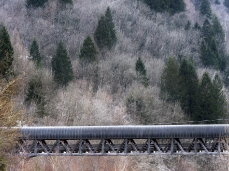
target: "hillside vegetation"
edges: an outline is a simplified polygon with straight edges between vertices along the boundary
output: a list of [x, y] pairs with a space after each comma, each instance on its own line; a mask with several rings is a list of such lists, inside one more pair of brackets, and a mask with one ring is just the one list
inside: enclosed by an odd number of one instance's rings
[[[92, 0], [9, 0], [0, 2], [0, 16], [1, 20], [0, 43], [1, 89], [17, 77], [21, 77], [23, 81], [20, 86], [20, 92], [14, 98], [14, 108], [23, 111], [20, 122], [30, 126], [94, 125], [175, 124], [195, 124], [228, 123], [228, 103], [227, 94], [229, 83], [229, 33], [227, 21], [228, 15], [227, 1], [202, 0]], [[185, 170], [227, 170], [227, 159], [222, 156], [194, 157], [177, 157], [173, 156], [159, 157], [103, 157], [61, 158], [53, 157], [45, 158], [41, 157], [32, 159], [28, 161], [21, 159], [8, 166], [9, 170], [77, 170], [121, 170]]]

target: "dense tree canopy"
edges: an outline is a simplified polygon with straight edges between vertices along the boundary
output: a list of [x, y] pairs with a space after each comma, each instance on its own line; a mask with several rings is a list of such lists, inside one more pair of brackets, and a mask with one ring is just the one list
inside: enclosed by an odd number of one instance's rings
[[25, 103], [29, 105], [32, 101], [33, 102], [35, 103], [37, 107], [37, 111], [36, 112], [39, 117], [43, 117], [45, 114], [44, 108], [45, 102], [45, 95], [43, 91], [43, 87], [42, 83], [41, 78], [40, 76], [35, 76], [29, 80], [28, 87], [26, 92]]
[[202, 62], [205, 67], [213, 66], [216, 69], [225, 70], [227, 64], [226, 63], [225, 51], [224, 42], [224, 32], [222, 27], [218, 19], [215, 15], [213, 15], [212, 20], [212, 25], [208, 19], [205, 19], [203, 26], [201, 31], [202, 33], [203, 40], [202, 40], [200, 48], [200, 58]]
[[87, 36], [83, 43], [82, 48], [81, 46], [79, 57], [81, 61], [88, 62], [92, 62], [96, 60], [96, 49], [94, 44], [90, 36]]
[[209, 20], [207, 19], [206, 18], [203, 24], [202, 31], [201, 29], [202, 35], [202, 36], [206, 42], [209, 42], [211, 39], [213, 35], [213, 31], [212, 26]]
[[59, 85], [67, 85], [73, 78], [73, 72], [72, 65], [70, 59], [67, 54], [67, 51], [62, 42], [60, 42], [57, 47], [56, 53], [54, 57], [53, 57], [51, 62], [52, 64], [52, 69], [54, 77], [54, 79], [58, 84]]
[[38, 44], [36, 40], [37, 39], [34, 39], [31, 45], [30, 50], [30, 55], [32, 59], [36, 64], [36, 66], [39, 66], [37, 67], [41, 66], [42, 61], [42, 57], [40, 53]]
[[198, 115], [195, 115], [195, 119], [196, 121], [211, 120], [215, 119], [214, 112], [215, 114], [214, 110], [215, 106], [213, 96], [213, 85], [209, 76], [208, 73], [205, 72], [202, 77], [201, 83], [200, 86], [200, 110]]
[[211, 6], [209, 0], [201, 0], [200, 11], [200, 13], [208, 18], [211, 18], [212, 13]]
[[215, 107], [214, 115], [216, 115], [217, 119], [224, 119], [226, 117], [227, 111], [227, 106], [226, 97], [223, 90], [223, 84], [221, 79], [219, 75], [220, 74], [216, 74], [213, 81], [213, 85], [214, 91], [212, 92], [213, 94], [213, 98], [215, 102], [214, 101]]
[[192, 61], [188, 61], [184, 59], [181, 64], [179, 71], [180, 82], [179, 85], [180, 103], [183, 110], [187, 113], [190, 118], [193, 118], [193, 116], [198, 110], [198, 90], [199, 82], [197, 74], [196, 69]]
[[140, 57], [139, 57], [136, 62], [135, 67], [135, 68], [137, 75], [138, 79], [140, 79], [140, 80], [145, 87], [147, 87], [149, 83], [149, 81], [147, 77], [146, 72], [145, 66], [143, 62]]
[[26, 0], [26, 6], [27, 8], [31, 8], [32, 6], [32, 8], [43, 7], [46, 2], [47, 4], [48, 0]]
[[215, 0], [215, 4], [221, 4], [219, 0]]
[[161, 90], [161, 97], [166, 100], [169, 101], [175, 102], [175, 101], [179, 100], [179, 89], [178, 89], [180, 81], [179, 80], [179, 66], [177, 61], [175, 57], [170, 57], [166, 63], [165, 67], [162, 74], [161, 81], [161, 86], [160, 84]]
[[213, 15], [212, 20], [212, 30], [214, 34], [215, 37], [219, 38], [219, 41], [220, 39], [223, 43], [224, 42], [225, 36], [225, 34], [222, 26], [217, 16], [215, 15]]
[[105, 48], [111, 49], [115, 44], [117, 41], [116, 33], [115, 29], [115, 25], [114, 25], [110, 8], [108, 7], [105, 13], [105, 15], [102, 15], [99, 21], [98, 20], [98, 25], [95, 32], [94, 37], [96, 42], [100, 49]]
[[200, 84], [195, 67], [192, 60], [182, 60], [180, 67], [175, 58], [170, 58], [167, 62], [162, 74], [161, 83], [161, 97], [166, 100], [171, 102], [178, 101], [180, 102], [181, 107], [187, 115], [191, 120], [200, 122], [206, 120], [212, 120], [206, 123], [218, 123], [218, 119], [222, 119], [225, 118], [227, 112], [226, 105], [227, 107], [226, 98], [223, 89], [223, 84], [219, 75], [220, 74], [216, 74], [212, 83], [211, 79], [206, 71], [203, 75]]
[[73, 4], [73, 1], [71, 0], [59, 0], [60, 3], [67, 4]]
[[185, 10], [185, 2], [184, 4], [183, 0], [143, 0], [148, 6], [149, 4], [149, 7], [157, 12], [162, 12], [166, 11], [172, 14], [181, 12]]
[[213, 82], [211, 80], [208, 74], [208, 73], [205, 72], [202, 77], [201, 83], [200, 86], [200, 105], [199, 114], [197, 115], [195, 115], [195, 120], [199, 121], [206, 120], [210, 120], [206, 122], [209, 123], [217, 123], [219, 122], [218, 119], [224, 119], [226, 115], [227, 111], [226, 106], [227, 106], [226, 102], [226, 98], [223, 91], [223, 85], [221, 79], [217, 73], [215, 76]]
[[229, 8], [229, 0], [224, 0], [224, 5]]
[[5, 77], [12, 72], [12, 68], [13, 58], [14, 60], [13, 56], [14, 52], [13, 48], [11, 44], [10, 37], [7, 30], [5, 26], [0, 26], [0, 74]]

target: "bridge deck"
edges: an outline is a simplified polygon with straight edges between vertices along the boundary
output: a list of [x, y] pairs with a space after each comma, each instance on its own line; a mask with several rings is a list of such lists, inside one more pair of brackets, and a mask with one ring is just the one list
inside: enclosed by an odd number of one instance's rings
[[130, 155], [149, 155], [164, 154], [169, 155], [173, 154], [182, 155], [188, 155], [219, 154], [228, 154], [228, 145], [227, 138], [229, 134], [229, 125], [166, 125], [162, 126], [100, 126], [78, 127], [33, 127], [19, 128], [21, 135], [17, 144], [12, 154], [21, 155], [26, 155], [29, 157], [54, 155], [61, 156], [89, 156]]

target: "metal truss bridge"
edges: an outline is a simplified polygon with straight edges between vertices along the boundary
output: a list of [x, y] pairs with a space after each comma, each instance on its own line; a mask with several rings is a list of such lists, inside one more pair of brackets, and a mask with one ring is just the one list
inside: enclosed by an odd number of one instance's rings
[[12, 153], [14, 155], [26, 155], [27, 157], [46, 156], [119, 156], [142, 155], [190, 155], [199, 155], [228, 154], [228, 145], [227, 138], [229, 134], [229, 125], [168, 125], [146, 126], [141, 126], [76, 126], [70, 127], [26, 127], [18, 128], [21, 135]]

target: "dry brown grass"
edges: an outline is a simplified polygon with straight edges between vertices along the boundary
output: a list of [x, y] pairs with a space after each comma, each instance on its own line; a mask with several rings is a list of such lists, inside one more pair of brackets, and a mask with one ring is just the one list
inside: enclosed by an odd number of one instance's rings
[[20, 111], [15, 111], [14, 108], [14, 99], [15, 97], [18, 93], [20, 89], [20, 87], [21, 79], [14, 79], [16, 80], [11, 81], [4, 86], [2, 87], [4, 87], [0, 92], [0, 127], [5, 127], [2, 129], [0, 129], [0, 157], [4, 157], [7, 151], [8, 152], [14, 144], [18, 133], [15, 130], [13, 131], [5, 128], [9, 128], [15, 126], [16, 126], [17, 122], [20, 118]]
[[62, 157], [58, 156], [60, 157], [38, 157], [27, 160], [25, 159], [20, 161], [20, 164], [16, 167], [12, 167], [11, 170], [16, 171], [22, 171], [20, 170], [27, 171], [66, 171], [64, 170], [71, 171], [123, 171], [134, 171], [133, 166], [132, 157], [121, 157], [113, 156], [104, 157], [106, 156], [100, 157], [84, 157], [80, 156], [76, 157]]

